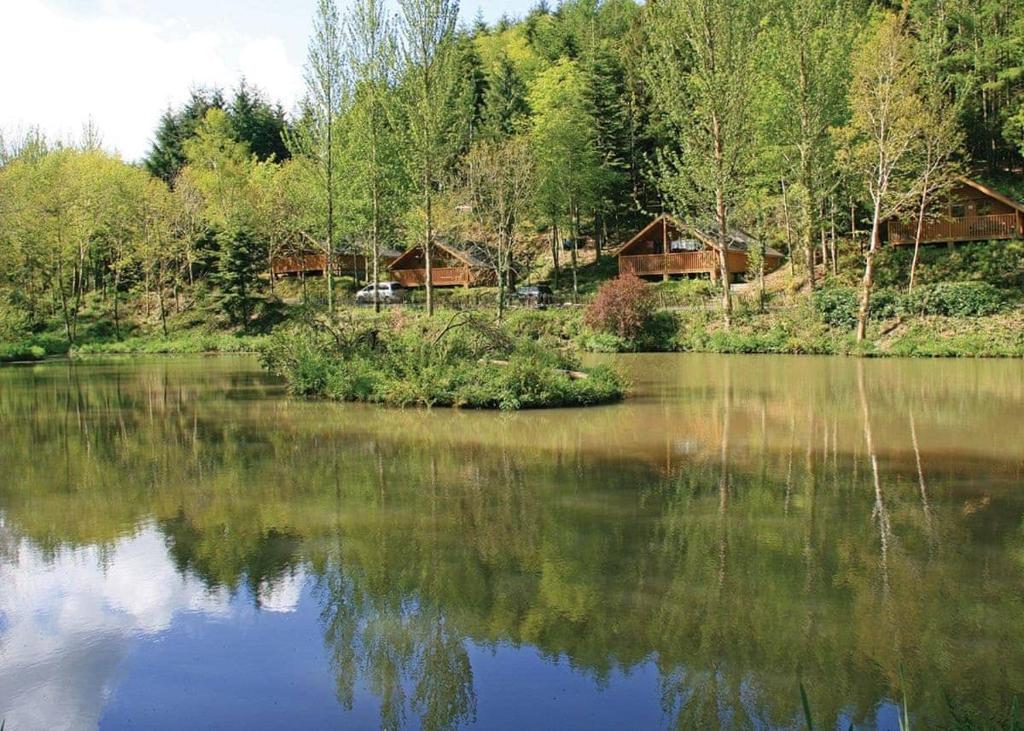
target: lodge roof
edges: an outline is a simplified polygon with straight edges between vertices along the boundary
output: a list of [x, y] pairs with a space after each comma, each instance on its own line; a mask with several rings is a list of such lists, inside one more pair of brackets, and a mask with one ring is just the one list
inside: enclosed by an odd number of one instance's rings
[[[697, 226], [683, 223], [673, 216], [666, 213], [657, 217], [632, 238], [614, 251], [615, 255], [620, 254], [645, 237], [655, 228], [666, 221], [683, 233], [688, 231], [706, 245], [713, 249], [718, 250], [718, 227], [714, 224], [702, 228]], [[751, 247], [757, 244], [757, 240], [741, 229], [731, 229], [729, 233], [729, 250], [745, 253], [749, 251]], [[782, 253], [771, 247], [766, 247], [766, 255], [782, 257]]]
[[962, 175], [958, 180], [962, 183], [977, 190], [985, 195], [990, 197], [1011, 207], [1020, 212], [1024, 212], [1024, 204], [1013, 199], [999, 192], [976, 180]]
[[[439, 241], [434, 244], [435, 248], [442, 250], [472, 268], [487, 268], [486, 259], [486, 254], [482, 245], [474, 242], [462, 242], [458, 244], [443, 241]], [[399, 269], [406, 259], [416, 252], [422, 250], [422, 244], [417, 244], [410, 247], [391, 264], [391, 268]]]

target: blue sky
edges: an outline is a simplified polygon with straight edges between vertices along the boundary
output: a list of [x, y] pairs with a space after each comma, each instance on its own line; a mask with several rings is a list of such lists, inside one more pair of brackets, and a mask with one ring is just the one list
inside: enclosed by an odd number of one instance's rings
[[[302, 70], [315, 0], [5, 0], [1, 16], [7, 31], [0, 52], [0, 130], [12, 137], [37, 124], [53, 137], [64, 138], [78, 135], [84, 123], [91, 118], [102, 133], [105, 145], [133, 161], [147, 150], [157, 118], [168, 105], [180, 103], [193, 85], [231, 86], [243, 75], [290, 109], [302, 93]], [[469, 23], [479, 8], [490, 22], [505, 14], [522, 16], [535, 0], [462, 0], [462, 16]], [[337, 0], [343, 9], [347, 0]]]

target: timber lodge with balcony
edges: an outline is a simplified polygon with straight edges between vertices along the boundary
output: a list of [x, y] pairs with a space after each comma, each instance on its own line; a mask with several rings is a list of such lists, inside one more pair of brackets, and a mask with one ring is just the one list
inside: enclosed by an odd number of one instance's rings
[[[717, 232], [703, 230], [682, 224], [667, 213], [655, 219], [630, 240], [618, 249], [617, 254], [620, 274], [632, 274], [642, 278], [703, 277], [719, 280], [721, 267], [719, 257]], [[749, 270], [749, 251], [760, 245], [743, 231], [731, 230], [727, 254], [727, 275], [730, 282], [740, 280]], [[764, 247], [764, 269], [767, 274], [781, 267], [783, 254], [770, 247]]]
[[[949, 193], [946, 204], [926, 218], [921, 226], [921, 244], [945, 243], [949, 245], [965, 242], [1017, 239], [1024, 238], [1024, 205], [972, 179], [961, 178], [959, 184]], [[908, 219], [892, 219], [887, 222], [887, 231], [889, 243], [894, 246], [914, 246], [917, 236], [918, 223], [917, 216]]]

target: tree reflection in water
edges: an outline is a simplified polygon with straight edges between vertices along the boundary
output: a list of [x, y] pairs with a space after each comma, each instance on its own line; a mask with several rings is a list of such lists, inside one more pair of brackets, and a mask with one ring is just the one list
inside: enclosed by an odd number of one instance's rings
[[27, 540], [44, 557], [75, 546], [112, 546], [144, 525], [157, 525], [176, 569], [213, 589], [246, 590], [257, 604], [296, 577], [309, 577], [339, 702], [350, 710], [365, 687], [378, 701], [381, 727], [455, 728], [473, 724], [479, 711], [471, 648], [535, 647], [548, 662], [563, 658], [601, 689], [617, 672], [656, 666], [662, 711], [672, 727], [787, 727], [799, 718], [798, 677], [803, 677], [819, 719], [849, 718], [872, 725], [879, 705], [904, 691], [925, 726], [947, 718], [944, 693], [990, 717], [1009, 707], [1013, 692], [1024, 686], [1024, 655], [1015, 649], [1024, 627], [1021, 599], [1024, 498], [1019, 493], [1024, 395], [1019, 364], [916, 364], [778, 359], [644, 358], [627, 361], [637, 369], [638, 396], [626, 405], [607, 409], [512, 416], [388, 411], [288, 401], [246, 361], [184, 361], [142, 366], [43, 367], [0, 373], [0, 459], [9, 476], [0, 489], [2, 563], [18, 562], [17, 541]]

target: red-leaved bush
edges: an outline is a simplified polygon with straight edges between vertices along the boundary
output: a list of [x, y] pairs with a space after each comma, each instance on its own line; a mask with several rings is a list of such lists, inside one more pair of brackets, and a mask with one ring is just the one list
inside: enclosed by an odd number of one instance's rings
[[609, 281], [600, 287], [595, 298], [587, 308], [585, 315], [585, 323], [596, 330], [612, 333], [626, 339], [634, 339], [641, 334], [656, 309], [655, 297], [643, 280], [633, 274], [626, 274]]

